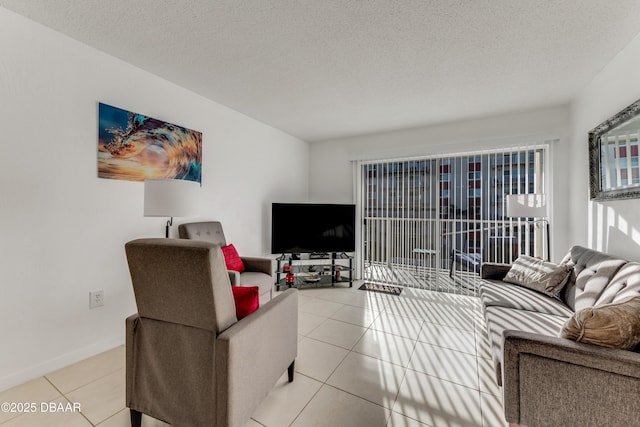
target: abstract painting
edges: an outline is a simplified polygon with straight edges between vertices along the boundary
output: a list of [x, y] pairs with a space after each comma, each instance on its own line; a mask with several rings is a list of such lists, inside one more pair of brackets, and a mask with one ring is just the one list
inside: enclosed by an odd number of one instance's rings
[[99, 102], [98, 139], [98, 177], [103, 178], [137, 181], [148, 179], [180, 179], [201, 182], [202, 162], [202, 133], [105, 104]]

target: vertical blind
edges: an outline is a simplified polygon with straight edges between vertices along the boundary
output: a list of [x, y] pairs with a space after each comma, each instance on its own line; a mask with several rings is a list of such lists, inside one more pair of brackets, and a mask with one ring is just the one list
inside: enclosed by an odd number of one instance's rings
[[539, 227], [534, 218], [507, 218], [505, 196], [509, 194], [545, 193], [545, 164], [548, 142], [536, 145], [502, 150], [461, 155], [439, 156], [359, 163], [360, 186], [358, 206], [362, 220], [360, 263], [363, 267], [362, 277], [366, 280], [466, 294], [474, 294], [480, 263], [487, 262], [511, 263], [520, 253], [546, 257], [542, 240], [546, 237], [544, 227]]

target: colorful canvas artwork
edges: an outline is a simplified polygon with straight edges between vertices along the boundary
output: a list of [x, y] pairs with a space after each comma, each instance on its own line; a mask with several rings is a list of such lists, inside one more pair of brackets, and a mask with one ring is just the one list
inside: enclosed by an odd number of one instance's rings
[[169, 123], [101, 103], [99, 103], [98, 148], [98, 177], [103, 178], [138, 181], [146, 179], [180, 179], [201, 182], [202, 158], [202, 133]]

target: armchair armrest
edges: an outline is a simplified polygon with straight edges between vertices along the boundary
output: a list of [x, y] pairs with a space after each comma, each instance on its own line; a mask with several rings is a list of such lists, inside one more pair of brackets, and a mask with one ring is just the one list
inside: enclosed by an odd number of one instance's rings
[[504, 332], [503, 392], [505, 417], [508, 422], [526, 425], [545, 426], [572, 425], [628, 425], [629, 420], [637, 419], [637, 409], [628, 400], [629, 396], [636, 396], [640, 388], [640, 354], [627, 350], [613, 349], [575, 342], [566, 339], [518, 331], [509, 330]]
[[[250, 272], [261, 272], [273, 277], [273, 270], [272, 259], [268, 258], [254, 257], [240, 257], [245, 267], [245, 271]], [[231, 285], [235, 286], [240, 284], [240, 272], [233, 270], [228, 270], [227, 269]]]
[[241, 257], [243, 263], [246, 271], [257, 272], [262, 272], [269, 275], [273, 275], [273, 261], [271, 258], [257, 257]]
[[219, 335], [216, 341], [216, 374], [218, 390], [228, 390], [226, 398], [218, 399], [217, 415], [219, 425], [237, 426], [241, 427], [277, 381], [297, 357], [298, 307], [297, 289], [289, 289], [262, 306], [255, 312], [239, 321]]
[[483, 279], [502, 280], [506, 275], [511, 268], [511, 264], [503, 264], [490, 262], [486, 262], [481, 265], [480, 277]]
[[240, 284], [240, 274], [238, 271], [232, 270], [227, 270], [228, 275], [229, 277], [230, 283], [232, 286], [236, 286]]

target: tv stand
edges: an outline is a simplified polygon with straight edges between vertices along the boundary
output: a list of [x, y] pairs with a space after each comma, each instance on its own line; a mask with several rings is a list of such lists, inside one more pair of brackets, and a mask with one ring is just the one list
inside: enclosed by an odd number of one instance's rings
[[[335, 286], [337, 284], [349, 283], [349, 287], [353, 287], [353, 257], [345, 253], [319, 254], [315, 253], [313, 254], [284, 254], [276, 259], [277, 263], [275, 284], [279, 292], [281, 286], [294, 287], [300, 288], [305, 287]], [[293, 274], [294, 278], [293, 282], [287, 283], [286, 277], [289, 273]]]
[[309, 254], [309, 259], [328, 259], [330, 258], [330, 254], [325, 252], [314, 252]]

